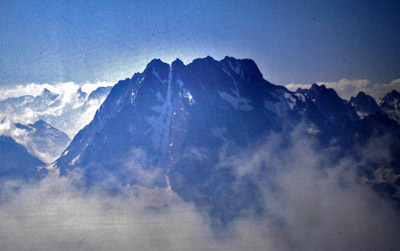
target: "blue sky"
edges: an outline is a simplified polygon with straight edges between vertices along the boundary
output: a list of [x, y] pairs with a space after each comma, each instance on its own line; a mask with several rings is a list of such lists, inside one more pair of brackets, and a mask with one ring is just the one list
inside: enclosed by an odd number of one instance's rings
[[337, 81], [344, 78], [353, 79], [368, 79], [376, 83], [387, 82], [400, 77], [400, 1], [340, 1], [147, 1], [6, 1], [0, 0], [0, 86], [7, 86], [34, 82], [36, 83], [114, 81], [132, 76], [134, 72], [141, 71], [152, 58], [159, 58], [169, 63], [179, 56], [186, 64], [198, 57], [212, 56], [218, 60], [228, 55], [240, 58], [251, 58], [255, 60], [266, 79], [277, 84], [306, 83], [325, 81]]

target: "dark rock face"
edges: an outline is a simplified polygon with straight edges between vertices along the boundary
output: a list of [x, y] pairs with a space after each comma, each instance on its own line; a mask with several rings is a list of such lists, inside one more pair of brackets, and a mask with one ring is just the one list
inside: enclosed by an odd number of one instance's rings
[[393, 90], [393, 91], [384, 96], [380, 101], [380, 108], [392, 119], [400, 123], [400, 93], [395, 90]]
[[375, 99], [368, 95], [363, 92], [359, 92], [357, 96], [355, 97], [351, 97], [350, 102], [350, 103], [355, 109], [360, 117], [362, 118], [369, 115], [374, 114], [381, 111], [378, 105], [375, 100]]
[[[261, 142], [274, 131], [286, 136], [301, 123], [310, 126], [309, 135], [326, 145], [336, 144], [344, 151], [371, 134], [375, 127], [374, 123], [382, 124], [385, 132], [387, 122], [380, 123], [381, 118], [371, 116], [361, 121], [352, 105], [338, 96], [334, 90], [314, 85], [311, 89], [292, 92], [281, 86], [276, 86], [265, 80], [254, 62], [248, 59], [238, 60], [227, 56], [219, 62], [208, 56], [185, 65], [178, 59], [169, 65], [157, 59], [150, 62], [143, 73], [136, 73], [132, 78], [120, 81], [115, 85], [90, 124], [80, 131], [56, 163], [63, 176], [78, 167], [84, 170], [86, 186], [90, 187], [100, 182], [113, 192], [128, 184], [138, 184], [164, 186], [168, 185], [185, 200], [191, 201], [225, 224], [247, 209], [263, 214], [262, 205], [259, 201], [261, 191], [249, 180], [245, 178], [238, 180], [229, 165], [223, 168], [219, 166], [221, 152], [228, 156], [234, 156], [238, 149]], [[142, 170], [153, 175], [150, 183], [143, 175]]]
[[43, 167], [45, 164], [38, 159], [30, 155], [25, 148], [21, 145], [17, 143], [10, 137], [0, 136], [0, 177], [3, 179], [23, 179], [21, 180], [37, 179], [44, 173], [43, 169], [40, 173], [38, 170], [39, 167]]
[[327, 88], [324, 85], [320, 86], [314, 83], [310, 89], [299, 89], [298, 92], [302, 93], [308, 98], [312, 100], [318, 107], [325, 117], [334, 122], [341, 119], [345, 118], [354, 121], [358, 120], [358, 117], [354, 108], [346, 101], [340, 98], [336, 92], [333, 89]]

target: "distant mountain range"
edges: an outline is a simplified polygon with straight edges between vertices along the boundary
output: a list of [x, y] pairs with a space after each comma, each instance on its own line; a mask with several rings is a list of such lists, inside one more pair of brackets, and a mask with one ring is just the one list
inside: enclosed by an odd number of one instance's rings
[[[81, 88], [75, 93], [69, 94], [70, 96], [68, 100], [63, 93], [59, 94], [54, 93], [45, 88], [40, 95], [36, 96], [27, 95], [9, 98], [0, 101], [0, 135], [2, 135], [1, 160], [0, 172], [10, 173], [11, 167], [14, 171], [12, 177], [35, 177], [39, 174], [35, 171], [38, 166], [45, 166], [56, 160], [65, 149], [70, 142], [70, 137], [61, 130], [68, 132], [73, 137], [79, 129], [88, 123], [93, 117], [95, 112], [106, 97], [111, 89], [111, 87], [100, 87], [89, 93], [83, 92]], [[37, 121], [31, 124], [26, 121], [35, 120]]]
[[59, 130], [65, 132], [71, 139], [75, 134], [92, 120], [95, 112], [106, 97], [111, 89], [111, 87], [100, 87], [90, 93], [85, 93], [80, 87], [75, 93], [62, 94], [52, 93], [49, 89], [44, 89], [42, 93], [38, 96], [24, 95], [24, 96], [8, 98], [4, 100], [0, 101], [0, 113], [5, 116], [12, 119], [16, 122], [26, 124], [26, 121], [32, 121], [42, 120], [46, 122]]
[[[283, 139], [276, 149], [284, 149], [293, 143], [291, 136], [296, 130], [305, 138], [318, 142], [317, 149], [336, 149], [328, 161], [337, 162], [348, 156], [358, 157], [355, 150], [362, 147], [373, 139], [387, 137], [391, 139], [388, 152], [390, 161], [375, 161], [354, 167], [362, 181], [384, 195], [396, 200], [400, 200], [400, 94], [395, 91], [390, 92], [377, 103], [373, 98], [362, 92], [347, 101], [338, 96], [335, 90], [314, 84], [308, 89], [299, 89], [294, 92], [265, 80], [253, 60], [225, 57], [221, 62], [207, 56], [186, 65], [178, 59], [170, 65], [158, 59], [152, 60], [143, 72], [118, 82], [114, 87], [99, 88], [88, 95], [80, 89], [74, 94], [74, 103], [63, 103], [63, 97], [46, 89], [38, 97], [26, 96], [6, 99], [0, 102], [0, 111], [13, 116], [23, 116], [28, 111], [34, 112], [41, 119], [33, 124], [9, 123], [8, 135], [1, 137], [2, 150], [0, 172], [5, 176], [37, 177], [36, 167], [45, 165], [36, 156], [43, 160], [54, 159], [61, 155], [53, 164], [64, 176], [78, 169], [83, 171], [82, 185], [87, 188], [100, 184], [104, 192], [114, 194], [126, 186], [137, 185], [144, 187], [169, 187], [183, 199], [194, 203], [201, 209], [207, 211], [223, 225], [246, 211], [263, 212], [263, 206], [259, 200], [261, 192], [259, 187], [245, 175], [238, 176], [231, 163], [221, 159], [232, 160], [244, 150], [262, 144], [270, 135], [279, 134]], [[268, 162], [260, 178], [268, 176]], [[74, 136], [71, 142], [63, 130]], [[72, 133], [82, 128], [76, 135]]]

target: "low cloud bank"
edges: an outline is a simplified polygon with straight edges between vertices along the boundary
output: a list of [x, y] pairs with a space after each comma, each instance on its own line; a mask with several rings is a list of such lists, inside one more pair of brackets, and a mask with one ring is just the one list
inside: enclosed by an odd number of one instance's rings
[[[224, 229], [213, 229], [210, 219], [205, 212], [198, 211], [194, 205], [183, 201], [169, 188], [145, 188], [137, 186], [127, 187], [117, 196], [106, 196], [95, 189], [87, 192], [80, 191], [73, 185], [79, 178], [78, 172], [66, 177], [60, 177], [54, 172], [38, 183], [26, 184], [17, 184], [10, 181], [3, 181], [0, 209], [0, 241], [2, 250], [219, 250], [397, 250], [399, 237], [400, 217], [398, 207], [391, 201], [381, 196], [360, 181], [356, 173], [356, 166], [372, 156], [355, 160], [347, 158], [333, 165], [328, 160], [332, 150], [317, 151], [312, 140], [295, 133], [291, 136], [291, 147], [281, 148], [283, 140], [280, 135], [272, 135], [261, 146], [243, 149], [239, 155], [228, 157], [221, 153], [221, 162], [219, 168], [231, 165], [238, 180], [244, 177], [252, 179], [262, 192], [265, 209], [265, 215], [247, 215], [237, 219]], [[382, 158], [383, 154], [376, 154], [377, 158]], [[135, 161], [128, 164], [135, 165]], [[269, 171], [265, 173], [265, 166]]]
[[[362, 91], [378, 100], [383, 97], [392, 90], [396, 90], [400, 92], [400, 79], [393, 80], [389, 83], [373, 83], [369, 80], [365, 79], [361, 80], [353, 80], [343, 79], [337, 82], [317, 82], [318, 85], [324, 85], [329, 88], [334, 88], [338, 95], [347, 100], [349, 100], [352, 96], [356, 96], [360, 91]], [[312, 84], [298, 84], [292, 83], [285, 86], [287, 88], [292, 91], [296, 91], [299, 88], [310, 88]]]
[[[225, 159], [226, 164], [234, 166], [236, 175], [240, 177], [245, 176], [252, 178], [263, 191], [263, 199], [268, 217], [254, 225], [260, 229], [267, 229], [273, 233], [268, 240], [281, 250], [396, 250], [399, 237], [400, 213], [398, 205], [374, 191], [368, 186], [362, 183], [360, 178], [357, 174], [357, 166], [391, 160], [387, 150], [388, 144], [374, 150], [374, 154], [361, 147], [356, 158], [350, 157], [342, 159], [339, 163], [332, 164], [330, 160], [334, 149], [316, 150], [316, 145], [312, 141], [300, 135], [298, 131], [291, 136], [291, 147], [281, 150], [283, 139], [278, 135], [272, 136], [262, 145], [256, 149], [242, 151], [242, 155], [229, 159]], [[375, 145], [388, 140], [380, 138], [374, 138], [367, 145]], [[269, 170], [269, 178], [263, 175], [265, 165]], [[260, 243], [264, 240], [260, 235]]]
[[212, 240], [212, 235], [202, 217], [195, 212], [194, 206], [180, 201], [176, 201], [166, 208], [152, 209], [147, 208], [145, 199], [140, 196], [135, 189], [127, 190], [125, 194], [117, 197], [108, 197], [95, 192], [83, 193], [75, 189], [71, 184], [73, 178], [59, 178], [55, 175], [51, 175], [38, 184], [24, 186], [7, 202], [1, 206], [0, 217], [2, 223], [0, 227], [1, 250], [146, 250], [150, 249], [165, 250], [175, 250], [199, 247]]

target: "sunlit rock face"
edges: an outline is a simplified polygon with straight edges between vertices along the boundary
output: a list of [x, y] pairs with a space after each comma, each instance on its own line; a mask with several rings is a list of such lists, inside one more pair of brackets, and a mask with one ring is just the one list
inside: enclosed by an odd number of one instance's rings
[[[88, 187], [101, 183], [110, 192], [116, 192], [123, 186], [135, 184], [150, 186], [169, 186], [184, 200], [193, 202], [223, 223], [228, 222], [244, 212], [265, 213], [261, 201], [261, 192], [258, 186], [244, 174], [238, 176], [232, 166], [231, 158], [240, 154], [241, 149], [263, 142], [267, 136], [278, 132], [283, 138], [276, 149], [283, 148], [291, 144], [289, 135], [297, 128], [303, 128], [300, 134], [321, 143], [322, 147], [338, 147], [338, 156], [351, 153], [352, 147], [367, 140], [371, 136], [398, 131], [398, 125], [386, 117], [368, 116], [364, 119], [359, 118], [353, 106], [338, 96], [334, 90], [316, 86], [308, 90], [289, 91], [285, 87], [274, 85], [264, 79], [254, 61], [247, 59], [238, 59], [227, 57], [220, 61], [207, 57], [185, 65], [178, 59], [170, 65], [156, 59], [150, 62], [142, 73], [136, 73], [132, 78], [120, 81], [113, 88], [91, 122], [75, 136], [71, 143], [55, 163], [63, 175], [74, 171], [75, 167], [83, 170], [85, 177], [83, 184]], [[261, 174], [268, 177], [268, 162], [265, 169]]]

